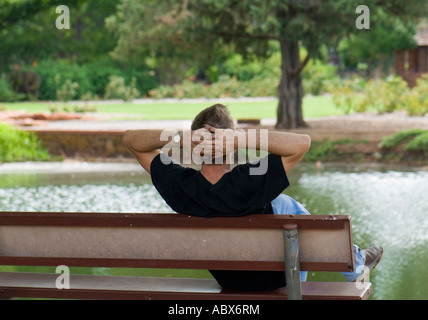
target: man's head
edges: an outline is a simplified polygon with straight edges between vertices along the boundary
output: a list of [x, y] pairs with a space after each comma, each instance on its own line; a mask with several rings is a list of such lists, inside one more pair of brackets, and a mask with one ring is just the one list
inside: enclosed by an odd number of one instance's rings
[[229, 109], [225, 106], [221, 104], [215, 104], [201, 111], [194, 119], [191, 126], [191, 130], [195, 130], [203, 128], [204, 125], [207, 124], [215, 128], [224, 129], [235, 129], [235, 124], [233, 119], [230, 114]]
[[[235, 123], [227, 107], [221, 104], [215, 104], [201, 111], [194, 119], [191, 126], [191, 130], [196, 130], [204, 128], [204, 125], [208, 125], [214, 128], [219, 129], [228, 129], [235, 130]], [[212, 159], [207, 163], [204, 160], [203, 164], [207, 164], [220, 163], [226, 165], [233, 163], [234, 156], [234, 152], [215, 159]]]

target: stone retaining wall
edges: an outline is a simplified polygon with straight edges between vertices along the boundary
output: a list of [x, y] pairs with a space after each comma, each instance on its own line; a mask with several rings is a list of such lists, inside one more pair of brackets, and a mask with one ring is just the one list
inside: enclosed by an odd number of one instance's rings
[[35, 132], [49, 153], [69, 158], [133, 158], [133, 156], [123, 143], [122, 139], [123, 135], [123, 131], [69, 131], [35, 130]]
[[[126, 158], [133, 159], [134, 157], [123, 143], [123, 131], [90, 131], [68, 130], [31, 130], [36, 133], [49, 153], [62, 156], [68, 158], [76, 158], [91, 159]], [[362, 144], [364, 149], [363, 153], [370, 154], [377, 151], [377, 144], [380, 140], [376, 133], [372, 134], [366, 134], [358, 133], [353, 136], [349, 134], [337, 134], [330, 132], [309, 132], [303, 129], [301, 133], [306, 133], [310, 135], [313, 141], [335, 140], [348, 138], [354, 140], [366, 139], [374, 143]], [[361, 148], [355, 147], [359, 145], [352, 145], [356, 152], [362, 152]]]
[[[71, 158], [89, 161], [115, 161], [119, 160], [124, 161], [135, 161], [134, 156], [123, 143], [123, 136], [124, 130], [120, 131], [90, 131], [68, 130], [28, 130], [36, 133], [50, 154], [61, 156], [65, 158]], [[312, 132], [308, 130], [305, 132], [298, 132], [310, 134], [313, 142], [318, 141], [336, 141], [340, 139], [351, 139], [353, 143], [344, 143], [336, 147], [338, 151], [334, 154], [332, 159], [325, 159], [325, 161], [340, 161], [345, 162], [350, 161], [383, 162], [404, 163], [418, 166], [427, 164], [426, 159], [417, 154], [405, 154], [399, 147], [389, 155], [379, 148], [379, 142], [382, 135], [376, 132], [370, 132], [366, 133], [360, 132], [353, 135], [347, 134], [336, 134], [333, 132], [324, 131]]]

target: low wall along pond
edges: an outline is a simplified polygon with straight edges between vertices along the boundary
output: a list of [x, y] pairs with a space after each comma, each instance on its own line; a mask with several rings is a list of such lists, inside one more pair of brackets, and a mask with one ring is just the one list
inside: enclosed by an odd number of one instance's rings
[[134, 158], [123, 142], [123, 131], [69, 131], [37, 130], [35, 132], [49, 153], [69, 158]]

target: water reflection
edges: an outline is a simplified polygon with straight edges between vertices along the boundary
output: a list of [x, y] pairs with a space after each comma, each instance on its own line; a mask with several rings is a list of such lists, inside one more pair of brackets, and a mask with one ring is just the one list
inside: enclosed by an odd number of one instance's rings
[[[296, 181], [293, 187], [288, 188], [287, 193], [297, 198], [314, 214], [349, 214], [352, 218], [353, 234], [354, 242], [365, 248], [372, 243], [378, 243], [384, 247], [384, 255], [382, 260], [371, 277], [374, 287], [373, 299], [427, 299], [428, 295], [426, 266], [428, 262], [428, 219], [425, 215], [428, 211], [428, 198], [426, 194], [428, 187], [428, 172], [413, 170], [406, 168], [368, 168], [365, 172], [361, 167], [356, 170], [351, 168], [332, 166], [327, 166], [321, 174], [315, 174], [311, 168], [307, 171], [301, 166], [295, 176], [291, 175], [291, 179]], [[341, 280], [341, 276], [321, 275], [313, 274], [313, 279], [324, 279]]]
[[[371, 277], [374, 287], [373, 299], [428, 299], [428, 274], [425, 270], [428, 263], [428, 220], [425, 216], [428, 211], [428, 198], [425, 193], [428, 188], [428, 172], [399, 167], [357, 166], [324, 165], [322, 171], [318, 171], [313, 164], [304, 164], [298, 166], [289, 176], [291, 186], [285, 191], [305, 205], [312, 214], [348, 214], [352, 216], [354, 242], [364, 248], [374, 242], [378, 243], [384, 247], [384, 257]], [[106, 165], [103, 170], [99, 165], [95, 171], [89, 166], [79, 170], [57, 170], [53, 173], [49, 170], [30, 170], [25, 173], [10, 173], [0, 172], [0, 211], [53, 211], [106, 212], [172, 212], [149, 181], [150, 177], [137, 166], [121, 164], [115, 167]], [[320, 280], [343, 281], [341, 274], [321, 273], [311, 273], [308, 280]]]
[[152, 184], [149, 176], [136, 167], [138, 171], [110, 172], [97, 172], [93, 173], [83, 172], [61, 172], [53, 173], [41, 172], [29, 174], [6, 174], [0, 175], [0, 211], [34, 211], [59, 212], [171, 212], [171, 210], [159, 195]]

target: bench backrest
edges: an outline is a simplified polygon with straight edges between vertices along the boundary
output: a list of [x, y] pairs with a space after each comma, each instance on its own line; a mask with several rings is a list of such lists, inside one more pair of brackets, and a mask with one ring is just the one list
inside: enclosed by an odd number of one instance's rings
[[178, 214], [108, 213], [58, 213], [0, 212], [0, 265], [58, 266], [121, 267], [230, 270], [284, 270], [283, 226], [289, 224], [298, 225], [300, 260], [301, 270], [326, 271], [351, 271], [354, 264], [350, 216], [314, 215], [297, 216], [279, 215], [251, 215], [240, 217], [201, 218]]

